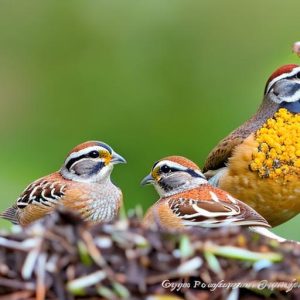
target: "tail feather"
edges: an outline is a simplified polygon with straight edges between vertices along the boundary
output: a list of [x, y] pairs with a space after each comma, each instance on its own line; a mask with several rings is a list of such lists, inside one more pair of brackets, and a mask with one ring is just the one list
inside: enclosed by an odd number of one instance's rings
[[278, 240], [276, 241], [280, 242], [284, 242], [288, 241], [288, 240], [282, 237], [277, 235], [266, 228], [265, 227], [257, 226], [253, 226], [249, 227], [250, 230], [257, 233], [272, 239]]
[[6, 209], [6, 210], [1, 213], [0, 212], [0, 217], [6, 219], [10, 221], [14, 224], [19, 224], [17, 213], [17, 207], [15, 206], [13, 206]]

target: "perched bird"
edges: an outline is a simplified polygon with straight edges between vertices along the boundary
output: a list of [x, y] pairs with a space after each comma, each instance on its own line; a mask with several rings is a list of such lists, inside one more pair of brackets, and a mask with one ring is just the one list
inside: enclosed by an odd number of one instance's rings
[[102, 142], [96, 141], [88, 141], [77, 146], [69, 153], [61, 169], [56, 172], [41, 178], [35, 181], [28, 186], [19, 197], [14, 205], [0, 214], [1, 217], [7, 219], [16, 224], [26, 225], [50, 213], [59, 205], [64, 206], [78, 212], [86, 220], [94, 222], [106, 222], [114, 220], [117, 216], [119, 209], [122, 204], [122, 191], [112, 183], [110, 177], [114, 164], [125, 163], [125, 159], [118, 154], [108, 145]]
[[147, 211], [143, 221], [144, 225], [148, 227], [155, 225], [163, 229], [172, 229], [179, 230], [191, 227], [218, 227], [239, 225], [242, 226], [247, 226], [253, 230], [270, 237], [281, 241], [285, 241], [266, 229], [270, 226], [265, 219], [249, 206], [231, 196], [230, 194], [218, 188], [211, 186], [206, 179], [197, 165], [186, 158], [179, 156], [170, 156], [156, 162], [152, 168], [151, 173], [144, 178], [141, 184], [153, 184], [161, 198]]
[[255, 115], [221, 141], [209, 154], [204, 166], [203, 171], [207, 178], [210, 178], [210, 183], [230, 193], [235, 197], [242, 200], [257, 211], [273, 226], [279, 225], [300, 213], [300, 66], [292, 64], [279, 68], [271, 75], [266, 84], [263, 101]]

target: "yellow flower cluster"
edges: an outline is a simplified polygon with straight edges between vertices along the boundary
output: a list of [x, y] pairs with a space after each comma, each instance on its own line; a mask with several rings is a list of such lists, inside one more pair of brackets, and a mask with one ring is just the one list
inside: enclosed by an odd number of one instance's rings
[[288, 110], [281, 108], [274, 116], [273, 118], [267, 120], [263, 127], [256, 132], [256, 141], [260, 144], [253, 154], [253, 159], [249, 166], [252, 171], [257, 171], [260, 177], [265, 178], [275, 178], [282, 177], [287, 181], [296, 179], [300, 174], [300, 114], [291, 114]]

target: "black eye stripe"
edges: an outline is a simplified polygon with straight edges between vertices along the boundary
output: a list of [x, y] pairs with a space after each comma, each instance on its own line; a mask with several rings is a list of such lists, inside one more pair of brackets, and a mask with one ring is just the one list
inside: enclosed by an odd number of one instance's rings
[[171, 172], [184, 171], [175, 167], [171, 167], [167, 165], [162, 165], [159, 169], [159, 173], [169, 173]]
[[99, 157], [99, 152], [95, 150], [90, 152], [89, 151], [88, 156], [92, 158], [96, 158]]
[[[95, 158], [99, 157], [99, 152], [97, 151], [92, 151], [90, 152], [86, 154], [81, 155], [77, 157], [70, 159], [66, 165], [66, 167], [69, 171], [70, 169], [74, 163], [75, 163], [80, 160], [84, 158]], [[93, 152], [97, 152], [97, 156], [91, 156], [91, 153]]]
[[188, 173], [193, 177], [199, 177], [205, 179], [206, 179], [204, 175], [198, 173], [191, 169], [187, 169], [186, 172]]
[[185, 172], [189, 174], [193, 177], [205, 178], [204, 176], [198, 173], [193, 170], [188, 168], [184, 170], [176, 168], [177, 167], [171, 167], [167, 166], [168, 168], [168, 172], [165, 172], [161, 169], [167, 165], [164, 165], [160, 168], [159, 172], [160, 174], [165, 173], [183, 172]]
[[86, 157], [86, 155], [83, 155], [70, 159], [66, 165], [66, 167], [69, 171], [71, 167], [75, 162], [76, 162]]
[[167, 173], [172, 172], [172, 168], [166, 165], [164, 165], [160, 167], [160, 172], [163, 173]]

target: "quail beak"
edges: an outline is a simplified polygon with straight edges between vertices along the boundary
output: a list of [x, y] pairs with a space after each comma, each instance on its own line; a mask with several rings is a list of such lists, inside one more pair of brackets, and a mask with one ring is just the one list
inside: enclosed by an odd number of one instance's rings
[[115, 152], [112, 153], [111, 163], [114, 164], [127, 163], [125, 159], [120, 155]]
[[155, 180], [154, 179], [152, 175], [150, 174], [149, 174], [141, 181], [141, 185], [143, 186], [149, 184], [153, 184]]

